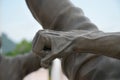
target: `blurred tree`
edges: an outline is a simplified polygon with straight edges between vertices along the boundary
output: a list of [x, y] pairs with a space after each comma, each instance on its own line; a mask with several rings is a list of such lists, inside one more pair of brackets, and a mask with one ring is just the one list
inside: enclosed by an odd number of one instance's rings
[[31, 51], [32, 46], [31, 42], [28, 41], [24, 39], [19, 43], [17, 44], [15, 49], [12, 51], [5, 54], [7, 56], [15, 56], [19, 54], [23, 54], [27, 53]]

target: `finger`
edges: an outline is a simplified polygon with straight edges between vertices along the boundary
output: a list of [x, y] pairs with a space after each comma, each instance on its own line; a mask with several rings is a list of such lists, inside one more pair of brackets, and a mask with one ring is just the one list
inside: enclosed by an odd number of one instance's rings
[[64, 49], [64, 50], [59, 53], [54, 53], [54, 54], [49, 51], [45, 53], [47, 54], [43, 59], [42, 57], [41, 64], [42, 65], [45, 67], [49, 66], [49, 63], [50, 65], [52, 61], [56, 58], [62, 58], [67, 56], [73, 53], [74, 52], [73, 48], [73, 44], [70, 45]]
[[33, 47], [32, 48], [33, 52], [39, 55], [40, 53], [40, 51], [42, 51], [44, 47], [44, 43], [45, 44], [43, 36], [42, 36], [38, 33], [35, 37], [33, 41]]
[[55, 55], [51, 54], [51, 51], [44, 51], [44, 55], [45, 54], [47, 55], [45, 56], [41, 59], [41, 66], [46, 68], [50, 66], [53, 60], [56, 58]]
[[41, 66], [47, 68], [51, 65], [52, 61], [56, 58], [62, 58], [67, 56], [74, 52], [73, 47], [71, 44], [70, 46], [69, 46], [59, 53], [53, 54], [49, 51], [47, 52], [43, 52], [46, 53], [46, 56], [41, 59]]
[[61, 58], [65, 57], [69, 55], [74, 52], [74, 43], [71, 43], [70, 45], [65, 48], [59, 53], [58, 52], [58, 57]]
[[39, 34], [39, 30], [35, 35], [34, 39], [33, 37], [32, 46], [34, 47], [37, 41]]
[[43, 58], [41, 60], [41, 65], [44, 67], [49, 67], [49, 66], [56, 57], [57, 59], [57, 55], [53, 54], [50, 52], [46, 52], [47, 55]]

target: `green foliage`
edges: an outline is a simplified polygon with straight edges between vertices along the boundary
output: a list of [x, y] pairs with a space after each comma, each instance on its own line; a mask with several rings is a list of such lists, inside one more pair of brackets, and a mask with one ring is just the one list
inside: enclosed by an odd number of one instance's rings
[[32, 45], [30, 41], [29, 43], [28, 41], [24, 39], [19, 43], [17, 44], [15, 49], [12, 51], [5, 54], [7, 56], [15, 56], [19, 54], [24, 54], [30, 52], [31, 50]]

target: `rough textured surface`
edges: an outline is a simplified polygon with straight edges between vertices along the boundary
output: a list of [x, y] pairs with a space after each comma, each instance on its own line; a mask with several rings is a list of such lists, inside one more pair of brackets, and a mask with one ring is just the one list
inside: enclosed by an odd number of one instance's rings
[[[86, 17], [85, 17], [83, 12], [80, 8], [76, 8], [69, 0], [26, 0], [28, 6], [36, 20], [40, 23], [41, 23], [44, 29], [50, 29], [58, 31], [64, 31], [79, 30], [83, 30], [99, 32], [99, 29]], [[69, 79], [70, 80], [119, 80], [120, 78], [120, 71], [119, 69], [120, 65], [120, 61], [116, 59], [111, 58], [99, 55], [96, 55], [92, 53], [78, 53], [70, 51], [69, 55], [65, 56], [63, 54], [61, 61], [62, 59], [62, 65], [63, 71], [65, 74]], [[33, 50], [35, 53], [39, 53], [39, 57], [40, 55], [43, 59], [50, 56], [45, 56], [48, 55], [49, 55], [51, 51], [50, 43], [49, 42], [49, 37], [48, 39], [45, 35], [45, 38], [41, 38], [41, 36], [37, 35], [35, 36], [38, 36], [34, 38], [33, 43], [37, 44], [37, 46], [35, 45], [33, 45]], [[47, 60], [52, 60], [54, 55], [52, 57]], [[47, 62], [44, 59], [43, 64], [44, 62]], [[58, 53], [58, 56], [54, 56], [57, 57], [60, 55]], [[46, 64], [48, 64], [48, 63], [44, 63]], [[107, 42], [102, 42], [105, 43]], [[108, 52], [107, 54], [109, 55]], [[101, 54], [103, 54], [102, 52]], [[39, 43], [41, 44], [38, 44]], [[42, 50], [44, 51], [41, 51]], [[45, 52], [47, 53], [44, 53]]]

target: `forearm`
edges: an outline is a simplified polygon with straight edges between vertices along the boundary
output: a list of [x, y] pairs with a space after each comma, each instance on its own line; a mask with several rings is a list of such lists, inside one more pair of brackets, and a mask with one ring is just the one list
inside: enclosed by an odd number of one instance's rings
[[[120, 33], [101, 33], [103, 34], [96, 33], [95, 35], [93, 34], [85, 35], [76, 39], [75, 42], [76, 40], [76, 44], [74, 49], [77, 51], [82, 52], [92, 53], [100, 55], [103, 55], [116, 58], [120, 58]], [[82, 41], [80, 40], [83, 39]]]
[[41, 67], [40, 62], [41, 58], [40, 60], [39, 57], [32, 53], [27, 53], [29, 54], [24, 55], [20, 58], [21, 60], [24, 64], [23, 65], [25, 69], [23, 69], [27, 71], [27, 75], [28, 74], [40, 68]]

